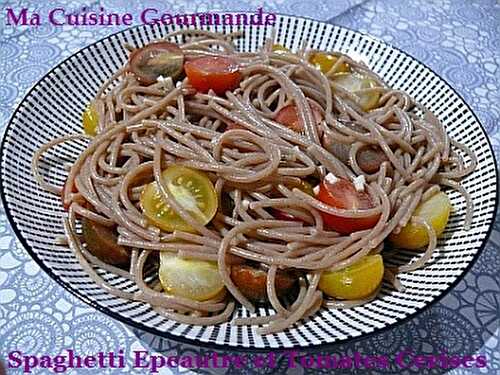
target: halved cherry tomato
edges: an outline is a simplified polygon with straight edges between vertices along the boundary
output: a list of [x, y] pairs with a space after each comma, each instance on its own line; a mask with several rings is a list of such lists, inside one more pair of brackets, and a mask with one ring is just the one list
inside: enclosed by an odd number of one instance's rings
[[[369, 174], [375, 173], [379, 170], [382, 163], [389, 160], [386, 155], [379, 147], [367, 145], [360, 149], [357, 154], [357, 162], [362, 171]], [[322, 141], [323, 147], [344, 163], [348, 163], [351, 145], [338, 142], [336, 139], [328, 134], [324, 134]]]
[[383, 258], [378, 254], [375, 255], [368, 255], [362, 258], [357, 262], [343, 269], [334, 271], [325, 270], [321, 276], [318, 288], [328, 295], [336, 298], [340, 298], [350, 300], [361, 299], [366, 297], [373, 293], [381, 283], [384, 272]]
[[97, 134], [97, 130], [99, 121], [99, 117], [97, 112], [91, 102], [86, 108], [82, 114], [82, 121], [83, 127], [85, 134], [92, 136], [94, 136]]
[[166, 42], [156, 42], [148, 44], [141, 48], [135, 50], [130, 54], [129, 59], [128, 68], [137, 78], [142, 83], [148, 85], [155, 83], [159, 76], [168, 77], [175, 79], [181, 74], [183, 69], [184, 55], [182, 51], [175, 43]]
[[357, 74], [344, 73], [342, 74], [338, 74], [333, 78], [333, 82], [347, 90], [357, 95], [360, 99], [359, 103], [362, 109], [365, 111], [371, 110], [377, 106], [380, 96], [380, 92], [367, 92], [363, 93], [359, 92], [359, 90], [377, 87], [377, 84], [374, 80], [367, 77], [361, 76]]
[[169, 294], [199, 301], [207, 300], [216, 297], [224, 288], [224, 283], [221, 278], [216, 262], [191, 259], [184, 259], [167, 252], [160, 252], [160, 265], [158, 273], [160, 282], [165, 291]]
[[387, 155], [384, 153], [380, 147], [372, 146], [365, 146], [358, 151], [357, 157], [357, 161], [360, 168], [366, 173], [372, 174], [378, 172], [382, 163], [388, 161]]
[[[434, 230], [438, 237], [442, 234], [447, 224], [452, 208], [451, 201], [445, 192], [440, 192], [418, 205], [413, 215], [423, 218]], [[402, 228], [400, 232], [396, 234], [392, 233], [389, 237], [389, 239], [393, 245], [402, 248], [415, 250], [426, 246], [429, 242], [429, 237], [425, 228], [422, 224], [414, 223], [410, 221], [406, 226]]]
[[237, 88], [242, 78], [238, 65], [233, 59], [227, 57], [207, 56], [188, 61], [183, 65], [190, 84], [198, 91], [203, 92], [207, 92], [211, 89], [219, 95]]
[[[324, 203], [336, 208], [354, 210], [364, 210], [374, 208], [375, 206], [371, 197], [366, 191], [357, 191], [352, 182], [342, 178], [337, 178], [336, 183], [331, 183], [325, 180], [321, 181], [319, 193], [317, 198]], [[320, 211], [326, 225], [333, 230], [343, 234], [349, 234], [354, 232], [371, 228], [379, 221], [380, 214], [373, 215], [368, 217], [358, 218], [347, 218], [334, 215]]]
[[[380, 92], [371, 92], [369, 93], [356, 93], [360, 98], [360, 104], [363, 110], [367, 111], [377, 107], [380, 96]], [[376, 87], [378, 84], [373, 80], [369, 78], [363, 78], [361, 84], [361, 89], [367, 89]]]
[[[275, 121], [295, 131], [296, 132], [300, 132], [304, 130], [304, 124], [300, 121], [297, 108], [295, 105], [288, 105], [281, 109], [277, 114], [275, 118]], [[318, 125], [322, 120], [321, 110], [320, 110], [315, 102], [309, 101], [313, 116]]]
[[[263, 301], [267, 300], [267, 291], [266, 287], [267, 279], [267, 272], [248, 265], [237, 265], [231, 267], [231, 279], [246, 297], [254, 301]], [[276, 272], [275, 283], [276, 294], [279, 296], [286, 295], [294, 285], [297, 279], [291, 270], [279, 270]]]
[[[325, 74], [330, 71], [330, 69], [334, 66], [338, 59], [338, 57], [334, 55], [328, 53], [322, 52], [317, 52], [312, 54], [309, 58], [310, 63], [314, 65], [318, 69], [322, 71]], [[341, 63], [336, 69], [334, 73], [342, 73], [349, 72], [351, 67], [346, 63]]]
[[106, 263], [113, 265], [123, 265], [128, 263], [130, 259], [130, 252], [128, 251], [122, 246], [117, 244], [117, 235], [112, 228], [107, 227], [83, 217], [82, 222], [82, 229], [83, 237], [89, 251], [95, 256]]
[[[162, 172], [162, 179], [172, 193], [177, 202], [195, 218], [200, 224], [205, 225], [210, 222], [216, 213], [218, 206], [217, 194], [212, 183], [205, 173], [181, 166], [173, 165]], [[141, 195], [141, 205], [146, 217], [163, 230], [168, 231], [180, 230], [191, 231], [194, 229], [180, 217], [163, 199], [155, 181], [146, 186]]]

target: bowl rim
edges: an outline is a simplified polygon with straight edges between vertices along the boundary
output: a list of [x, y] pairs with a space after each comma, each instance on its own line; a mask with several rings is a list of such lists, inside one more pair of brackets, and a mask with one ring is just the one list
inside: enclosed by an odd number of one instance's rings
[[[370, 332], [342, 339], [329, 343], [312, 344], [305, 346], [298, 344], [287, 347], [275, 347], [263, 348], [240, 345], [220, 344], [213, 342], [205, 342], [198, 339], [190, 339], [180, 335], [174, 335], [167, 331], [159, 331], [142, 323], [136, 322], [115, 312], [104, 306], [100, 305], [80, 292], [53, 272], [37, 255], [22, 235], [13, 216], [6, 196], [3, 178], [3, 163], [5, 150], [7, 146], [7, 135], [16, 116], [39, 83], [71, 59], [96, 45], [117, 37], [117, 35], [136, 29], [152, 27], [156, 25], [141, 24], [119, 30], [83, 47], [57, 63], [30, 87], [19, 102], [4, 128], [0, 146], [0, 198], [4, 208], [5, 214], [14, 233], [30, 256], [45, 273], [71, 294], [98, 311], [114, 319], [128, 327], [137, 329], [175, 342], [209, 349], [229, 351], [233, 353], [266, 353], [272, 350], [315, 352], [344, 344], [363, 340], [401, 326], [414, 318], [442, 300], [467, 275], [483, 251], [489, 239], [496, 221], [500, 198], [499, 173], [497, 160], [489, 136], [481, 122], [470, 106], [450, 83], [426, 64], [408, 53], [388, 42], [367, 33], [333, 23], [332, 18], [324, 21], [305, 16], [298, 16], [279, 12], [275, 12], [276, 15], [316, 22], [334, 26], [375, 41], [390, 48], [422, 65], [437, 77], [456, 95], [461, 99], [466, 108], [472, 115], [486, 139], [494, 163], [496, 180], [495, 189], [495, 200], [493, 218], [479, 248], [460, 275], [439, 294], [423, 306], [401, 319], [395, 319], [394, 323], [388, 324], [381, 328], [375, 328]], [[252, 14], [252, 12], [244, 11], [225, 11], [222, 13], [241, 13]]]

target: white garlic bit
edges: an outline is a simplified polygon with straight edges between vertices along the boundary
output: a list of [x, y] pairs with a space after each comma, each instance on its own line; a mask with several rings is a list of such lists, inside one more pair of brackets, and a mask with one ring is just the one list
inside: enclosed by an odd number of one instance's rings
[[338, 182], [338, 178], [333, 174], [330, 172], [325, 176], [325, 180], [329, 183], [332, 184], [336, 184], [334, 183]]
[[356, 190], [356, 191], [360, 192], [364, 191], [364, 185], [366, 181], [364, 175], [359, 175], [361, 176], [358, 176], [353, 179], [353, 183]]

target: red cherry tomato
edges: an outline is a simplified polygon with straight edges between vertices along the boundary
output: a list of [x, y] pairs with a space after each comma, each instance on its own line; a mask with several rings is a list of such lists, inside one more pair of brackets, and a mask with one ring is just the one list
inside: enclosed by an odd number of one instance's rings
[[242, 76], [238, 69], [238, 64], [230, 58], [224, 57], [207, 56], [188, 61], [183, 65], [190, 84], [198, 91], [203, 92], [207, 92], [211, 89], [219, 95], [237, 88], [242, 78]]
[[[352, 182], [342, 178], [338, 178], [338, 180], [333, 184], [323, 180], [320, 185], [320, 189], [317, 198], [322, 202], [336, 208], [354, 210], [363, 210], [370, 209], [375, 207], [374, 203], [370, 195], [364, 191], [357, 191]], [[342, 234], [349, 234], [353, 232], [372, 228], [379, 220], [380, 214], [376, 214], [368, 217], [358, 218], [347, 218], [334, 215], [320, 211], [325, 224], [331, 229]]]
[[[297, 108], [295, 105], [288, 105], [281, 109], [277, 114], [275, 118], [275, 121], [297, 132], [300, 132], [304, 130], [304, 124], [300, 121]], [[310, 101], [310, 105], [316, 124], [319, 124], [322, 120], [321, 110], [318, 107], [316, 103]]]

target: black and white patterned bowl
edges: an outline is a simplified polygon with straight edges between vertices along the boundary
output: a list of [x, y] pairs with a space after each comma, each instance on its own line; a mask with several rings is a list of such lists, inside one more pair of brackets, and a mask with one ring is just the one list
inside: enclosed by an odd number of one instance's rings
[[[348, 29], [307, 19], [285, 16], [277, 16], [277, 42], [297, 51], [303, 39], [308, 39], [310, 47], [343, 52], [364, 61], [391, 86], [404, 90], [428, 107], [442, 120], [451, 136], [469, 146], [478, 156], [478, 168], [463, 183], [470, 194], [475, 206], [473, 225], [469, 231], [463, 231], [464, 199], [455, 192], [449, 192], [455, 209], [434, 258], [423, 269], [400, 276], [405, 292], [398, 292], [384, 284], [379, 297], [369, 304], [349, 310], [322, 310], [313, 317], [298, 323], [284, 332], [265, 336], [258, 336], [252, 327], [234, 327], [228, 324], [205, 327], [181, 324], [162, 318], [146, 304], [122, 300], [108, 294], [91, 281], [68, 248], [56, 244], [56, 237], [63, 234], [61, 218], [64, 213], [58, 197], [41, 190], [33, 178], [30, 169], [31, 156], [40, 145], [58, 136], [81, 131], [81, 112], [100, 87], [128, 58], [122, 44], [142, 45], [173, 30], [177, 26], [139, 26], [110, 36], [79, 51], [54, 68], [33, 87], [14, 113], [6, 131], [1, 150], [1, 193], [6, 212], [17, 235], [30, 254], [47, 273], [65, 288], [93, 307], [125, 323], [153, 334], [180, 341], [222, 348], [255, 349], [310, 347], [347, 340], [373, 333], [409, 319], [440, 298], [462, 278], [479, 254], [490, 232], [497, 203], [497, 172], [494, 157], [486, 135], [474, 114], [455, 91], [431, 70], [408, 55], [376, 39]], [[83, 147], [82, 143], [70, 142], [56, 148], [46, 155], [45, 176], [62, 185], [66, 175], [61, 162], [74, 160]], [[249, 26], [244, 28], [245, 37], [237, 42], [238, 49], [248, 51], [257, 49], [271, 33], [271, 28]], [[134, 286], [119, 277], [103, 274], [114, 285], [131, 290]], [[415, 254], [402, 252], [393, 262], [408, 262]], [[236, 31], [236, 27], [222, 26], [211, 29], [226, 32]], [[248, 316], [247, 311], [240, 307], [235, 313], [239, 316]], [[270, 310], [260, 309], [259, 314], [271, 314]]]

